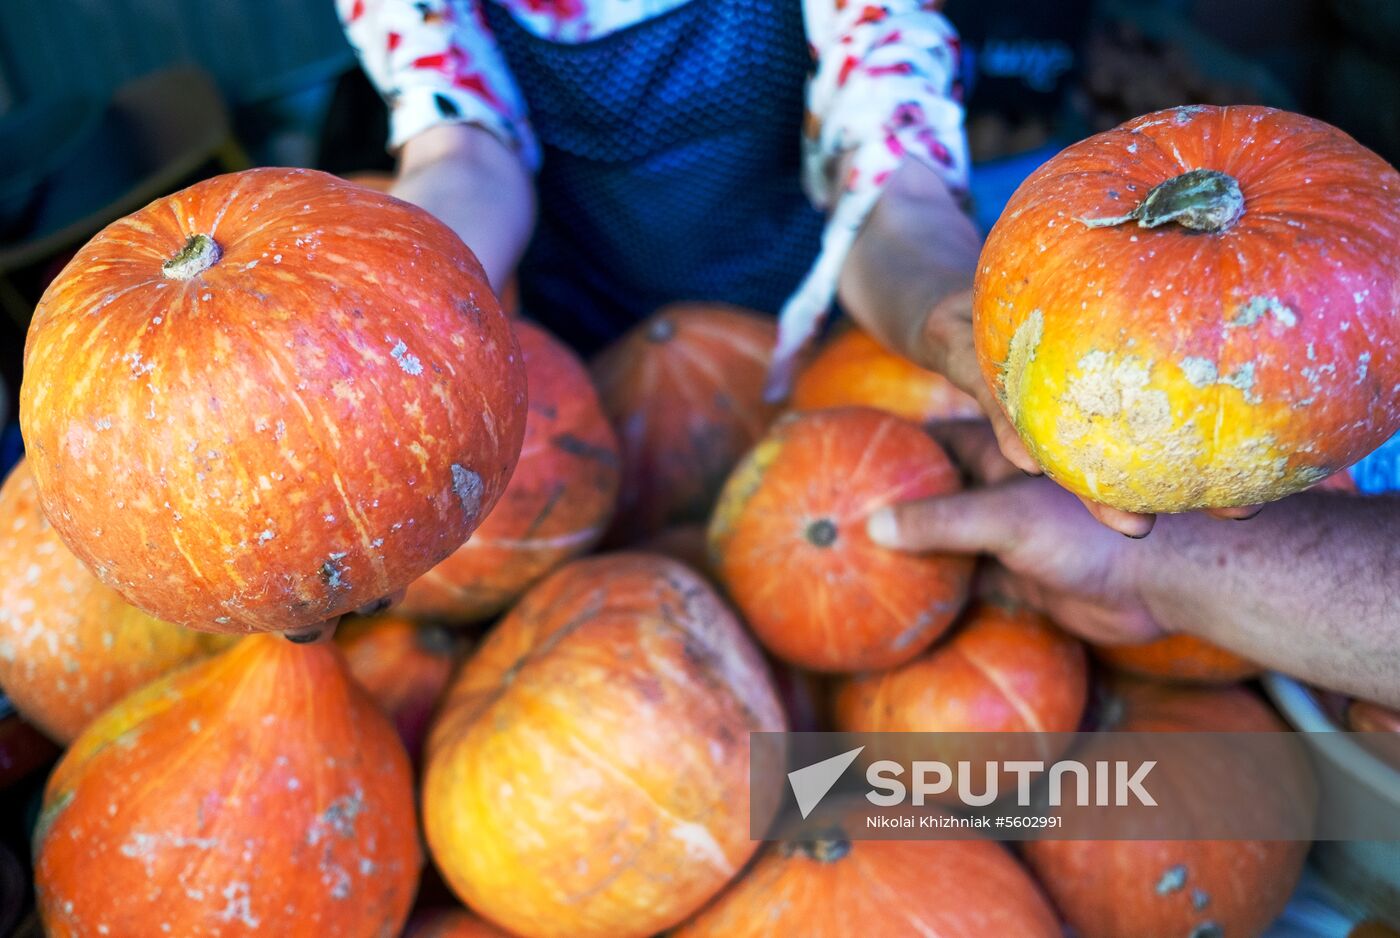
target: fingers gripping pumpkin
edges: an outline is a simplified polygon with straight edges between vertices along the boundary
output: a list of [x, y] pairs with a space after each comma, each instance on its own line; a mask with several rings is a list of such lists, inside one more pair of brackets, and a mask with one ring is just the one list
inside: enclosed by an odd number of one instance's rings
[[101, 579], [136, 606], [165, 620], [209, 631], [276, 631], [310, 626], [398, 591], [454, 551], [484, 518], [504, 488], [519, 452], [524, 426], [525, 386], [519, 350], [479, 264], [453, 232], [414, 206], [325, 174], [301, 170], [261, 169], [209, 179], [111, 224], [88, 243], [46, 291], [35, 312], [26, 347], [20, 418], [44, 511], [69, 547]]
[[1260, 107], [1186, 107], [1150, 114], [1077, 144], [1051, 159], [1020, 186], [989, 236], [980, 259], [974, 294], [975, 339], [981, 368], [1031, 452], [1050, 475], [1076, 493], [1121, 509], [1148, 512], [1248, 505], [1285, 497], [1354, 462], [1400, 429], [1400, 268], [1392, 261], [1400, 233], [1400, 174], [1340, 131], [1307, 117]]

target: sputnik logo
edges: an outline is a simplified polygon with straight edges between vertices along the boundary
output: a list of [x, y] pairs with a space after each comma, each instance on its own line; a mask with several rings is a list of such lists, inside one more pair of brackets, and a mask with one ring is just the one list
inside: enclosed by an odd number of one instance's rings
[[788, 773], [788, 778], [803, 821], [807, 818], [865, 748], [861, 746]]

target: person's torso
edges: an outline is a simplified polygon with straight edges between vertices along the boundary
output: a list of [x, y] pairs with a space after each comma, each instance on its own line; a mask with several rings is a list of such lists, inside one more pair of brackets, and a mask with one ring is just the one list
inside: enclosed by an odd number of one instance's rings
[[522, 91], [545, 157], [538, 180], [539, 223], [520, 274], [525, 313], [541, 320], [583, 351], [591, 351], [661, 305], [678, 300], [715, 300], [774, 312], [794, 289], [817, 253], [823, 218], [800, 191], [799, 166], [805, 80], [811, 65], [799, 0], [693, 0], [589, 42], [562, 43], [540, 36], [517, 20], [510, 10], [487, 0], [484, 14]]

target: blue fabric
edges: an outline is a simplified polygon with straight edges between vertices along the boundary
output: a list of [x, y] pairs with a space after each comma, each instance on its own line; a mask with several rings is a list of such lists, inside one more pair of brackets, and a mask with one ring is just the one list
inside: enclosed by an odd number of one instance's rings
[[1360, 492], [1366, 494], [1400, 493], [1400, 434], [1397, 434], [1350, 468], [1351, 474]]
[[669, 12], [586, 44], [559, 44], [528, 33], [496, 2], [481, 5], [522, 92], [545, 158], [537, 182], [540, 205], [538, 228], [521, 267], [522, 308], [584, 353], [591, 352], [661, 305], [678, 300], [718, 300], [775, 313], [801, 280], [818, 252], [823, 218], [799, 189], [800, 143], [805, 79], [812, 64], [807, 47], [801, 4], [792, 0], [693, 0]]

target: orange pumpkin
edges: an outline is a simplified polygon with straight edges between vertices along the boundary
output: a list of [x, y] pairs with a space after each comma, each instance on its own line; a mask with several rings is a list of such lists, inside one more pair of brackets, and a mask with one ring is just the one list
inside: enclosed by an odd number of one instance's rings
[[1345, 134], [1314, 119], [1266, 108], [1191, 106], [1153, 113], [1076, 144], [1043, 165], [1020, 186], [983, 246], [974, 293], [975, 340], [981, 368], [1032, 454], [1052, 477], [1074, 492], [1123, 509], [1151, 512], [1259, 504], [1294, 493], [1351, 464], [1400, 430], [1400, 317], [1400, 268], [1391, 262], [1400, 233], [1400, 174]]
[[748, 733], [784, 729], [783, 715], [758, 651], [704, 579], [673, 560], [646, 554], [614, 554], [572, 562], [536, 585], [495, 629], [455, 679], [430, 737], [423, 791], [423, 822], [433, 857], [453, 891], [471, 907], [507, 930], [528, 936], [643, 936], [668, 928], [691, 914], [736, 875], [758, 845], [749, 839]]
[[341, 648], [352, 676], [369, 694], [393, 723], [411, 759], [416, 763], [438, 701], [445, 689], [456, 662], [453, 638], [441, 628], [418, 625], [403, 617], [391, 614], [342, 622], [334, 637]]
[[79, 736], [49, 779], [35, 837], [37, 899], [46, 934], [53, 936], [121, 935], [326, 936], [396, 935], [407, 918], [420, 867], [409, 762], [391, 724], [349, 676], [334, 645], [297, 646], [275, 636], [248, 637], [226, 653], [155, 682], [108, 709]]
[[[1298, 881], [1309, 844], [1305, 842], [1269, 841], [1032, 840], [1023, 844], [1025, 856], [1063, 917], [1081, 938], [1178, 938], [1185, 935], [1259, 935], [1281, 913]], [[1124, 680], [1115, 684], [1104, 711], [1114, 716], [1103, 728], [1125, 732], [1270, 732], [1284, 728], [1271, 709], [1243, 687], [1189, 688], [1154, 682]], [[1276, 780], [1265, 777], [1240, 782], [1268, 789]]]
[[919, 423], [943, 419], [975, 418], [982, 415], [976, 402], [941, 375], [921, 368], [886, 349], [867, 333], [855, 326], [842, 331], [823, 347], [799, 375], [794, 385], [790, 403], [796, 410], [811, 410], [852, 405], [873, 407]]
[[705, 522], [723, 481], [737, 460], [762, 434], [777, 411], [763, 401], [763, 390], [776, 331], [774, 320], [745, 310], [710, 304], [680, 304], [664, 308], [603, 351], [591, 365], [602, 401], [620, 438], [623, 456], [623, 483], [611, 543], [631, 543], [674, 522]]
[[152, 618], [126, 603], [116, 592], [102, 585], [63, 544], [41, 511], [28, 463], [20, 462], [0, 490], [0, 686], [22, 714], [52, 738], [66, 745], [98, 714], [121, 697], [178, 666], [225, 648], [235, 638], [198, 633]]
[[519, 349], [476, 260], [452, 231], [416, 207], [320, 172], [257, 169], [206, 180], [112, 224], [90, 240], [46, 291], [35, 312], [26, 347], [20, 418], [41, 503], [63, 540], [100, 579], [144, 611], [168, 621], [210, 631], [270, 631], [309, 627], [398, 591], [452, 553], [490, 511], [514, 467], [524, 429], [525, 387]]
[[837, 728], [850, 732], [925, 732], [929, 733], [998, 732], [1070, 733], [1078, 729], [1088, 694], [1086, 657], [1081, 643], [1032, 610], [988, 604], [975, 605], [955, 634], [920, 657], [892, 670], [845, 679], [836, 695]]
[[774, 935], [843, 938], [855, 935], [935, 935], [941, 938], [984, 938], [990, 936], [1057, 938], [1062, 933], [1052, 910], [1032, 878], [1001, 845], [985, 840], [853, 841], [835, 837], [808, 843], [783, 843], [767, 850], [742, 878], [701, 913], [674, 933], [674, 938], [763, 938]]
[[529, 389], [525, 439], [515, 471], [493, 512], [461, 548], [410, 586], [398, 610], [407, 615], [456, 621], [479, 621], [496, 615], [543, 575], [570, 559], [590, 550], [602, 536], [616, 502], [619, 480], [619, 458], [616, 438], [602, 411], [588, 374], [573, 352], [538, 326], [518, 321], [515, 329], [524, 359]]
[[743, 461], [725, 485], [708, 533], [714, 570], [760, 639], [774, 654], [801, 667], [826, 671], [852, 671], [891, 667], [913, 658], [949, 626], [966, 600], [973, 558], [907, 554], [882, 549], [867, 538], [864, 525], [871, 511], [890, 503], [949, 493], [960, 488], [957, 472], [942, 450], [917, 425], [869, 408], [844, 408], [785, 416]]
[[405, 938], [511, 938], [508, 934], [467, 911], [459, 909], [443, 909], [429, 912], [416, 916], [405, 933]]
[[1097, 646], [1095, 655], [1114, 668], [1137, 676], [1195, 683], [1231, 683], [1257, 676], [1262, 668], [1248, 660], [1202, 639], [1187, 635], [1173, 635], [1138, 645]]

